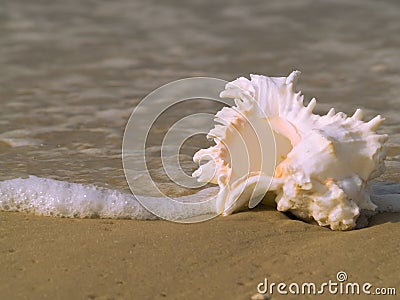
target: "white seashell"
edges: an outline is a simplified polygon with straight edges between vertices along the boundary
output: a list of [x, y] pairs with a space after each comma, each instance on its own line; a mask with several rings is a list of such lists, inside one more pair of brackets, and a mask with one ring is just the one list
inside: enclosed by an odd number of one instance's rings
[[[375, 210], [376, 206], [370, 199], [368, 181], [382, 173], [384, 169], [385, 150], [383, 146], [388, 137], [374, 132], [384, 119], [380, 115], [367, 122], [362, 121], [363, 114], [361, 109], [357, 109], [352, 117], [347, 117], [343, 112], [336, 113], [333, 108], [326, 115], [320, 116], [312, 113], [317, 101], [313, 98], [307, 106], [303, 106], [303, 97], [300, 92], [295, 93], [295, 84], [300, 72], [295, 70], [287, 77], [269, 77], [258, 75], [251, 75], [251, 80], [242, 77], [226, 85], [220, 97], [233, 98], [236, 105], [230, 108], [225, 107], [216, 114], [216, 122], [221, 123], [210, 131], [208, 137], [214, 139], [216, 146], [198, 151], [193, 158], [195, 162], [208, 161], [192, 174], [200, 181], [217, 183], [220, 188], [217, 200], [217, 211], [224, 215], [228, 215], [247, 206], [253, 207], [263, 199], [267, 191], [275, 192], [275, 200], [278, 211], [289, 211], [305, 221], [316, 222], [321, 226], [328, 226], [334, 230], [348, 230], [354, 228], [361, 210]], [[272, 146], [275, 139], [276, 149]]]

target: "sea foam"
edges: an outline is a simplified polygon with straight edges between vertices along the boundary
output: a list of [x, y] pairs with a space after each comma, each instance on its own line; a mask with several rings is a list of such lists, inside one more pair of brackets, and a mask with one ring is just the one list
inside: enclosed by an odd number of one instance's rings
[[[109, 189], [101, 188], [91, 185], [86, 185], [32, 176], [26, 178], [18, 178], [0, 182], [0, 211], [23, 211], [39, 215], [78, 218], [100, 218], [152, 220], [159, 218], [145, 209], [137, 199], [132, 195]], [[146, 197], [146, 201], [157, 203], [163, 213], [163, 217], [170, 220], [183, 220], [206, 215], [215, 215], [215, 202], [208, 200], [215, 196], [218, 188], [207, 188], [193, 195], [175, 198], [179, 201], [161, 201], [164, 199], [157, 197]], [[400, 183], [384, 183], [376, 182], [371, 185], [373, 202], [378, 205], [377, 212], [400, 212]], [[193, 206], [187, 205], [180, 205], [184, 203], [197, 203]]]
[[[109, 189], [101, 188], [91, 185], [86, 185], [61, 181], [33, 176], [26, 178], [20, 178], [8, 180], [0, 182], [0, 210], [5, 211], [21, 211], [33, 213], [37, 215], [69, 217], [78, 218], [117, 218], [148, 220], [157, 219], [157, 216], [146, 210], [136, 198], [132, 195]], [[193, 196], [186, 196], [178, 198], [181, 202], [162, 201], [157, 197], [146, 197], [147, 201], [153, 200], [162, 206], [163, 216], [171, 220], [182, 220], [202, 215], [216, 213], [212, 203], [206, 202], [202, 205], [197, 205], [195, 210], [179, 205], [183, 202], [193, 202], [206, 199], [212, 196], [213, 188], [209, 188]]]

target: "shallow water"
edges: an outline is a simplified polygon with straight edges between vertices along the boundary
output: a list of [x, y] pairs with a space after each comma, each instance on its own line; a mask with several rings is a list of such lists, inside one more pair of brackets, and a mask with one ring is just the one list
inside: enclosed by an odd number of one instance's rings
[[[125, 125], [135, 105], [150, 92], [163, 84], [182, 78], [194, 76], [208, 76], [230, 80], [253, 73], [274, 76], [287, 76], [294, 68], [304, 72], [298, 85], [308, 99], [318, 98], [317, 112], [324, 113], [331, 107], [352, 115], [357, 107], [364, 108], [367, 120], [379, 113], [387, 119], [379, 132], [389, 133], [387, 172], [377, 180], [399, 182], [400, 168], [400, 54], [400, 3], [396, 1], [326, 1], [322, 4], [314, 1], [255, 1], [250, 3], [242, 1], [145, 1], [73, 1], [64, 2], [44, 1], [37, 2], [11, 1], [2, 4], [0, 18], [0, 181], [30, 175], [105, 187], [116, 191], [129, 192], [124, 176], [121, 159], [121, 145]], [[171, 195], [183, 195], [189, 192], [172, 184], [160, 173], [159, 142], [169, 121], [176, 117], [172, 111], [154, 129], [154, 134], [150, 136], [148, 161], [155, 180], [161, 183]], [[197, 167], [189, 159], [196, 147], [204, 147], [209, 142], [197, 137], [184, 152], [184, 167], [188, 174]], [[220, 106], [197, 104], [179, 108], [175, 114], [188, 114], [201, 110], [216, 111]]]

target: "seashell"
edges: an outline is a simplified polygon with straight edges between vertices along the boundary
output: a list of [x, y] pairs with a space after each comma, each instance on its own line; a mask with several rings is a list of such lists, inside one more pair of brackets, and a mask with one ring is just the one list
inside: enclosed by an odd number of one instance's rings
[[289, 211], [299, 218], [308, 222], [315, 222], [322, 226], [327, 226], [334, 230], [348, 230], [354, 228], [361, 210], [375, 210], [376, 206], [371, 200], [368, 181], [380, 175], [384, 170], [385, 149], [384, 144], [388, 137], [383, 134], [377, 134], [376, 130], [384, 119], [379, 115], [368, 122], [363, 121], [363, 112], [358, 108], [351, 118], [340, 112], [336, 113], [333, 107], [325, 116], [312, 113], [317, 101], [313, 99], [304, 107], [302, 92], [295, 92], [295, 84], [301, 72], [295, 70], [287, 77], [270, 77], [259, 75], [250, 75], [250, 80], [242, 77], [227, 84], [219, 96], [234, 99], [235, 105], [231, 107], [225, 107], [216, 114], [215, 120], [218, 124], [209, 132], [208, 137], [214, 139], [215, 145], [209, 148], [199, 150], [192, 159], [201, 166], [192, 174], [201, 182], [211, 182], [219, 185], [216, 207], [217, 211], [227, 216], [248, 206], [252, 208], [261, 201], [268, 202], [267, 192], [273, 192], [277, 209], [283, 212]]

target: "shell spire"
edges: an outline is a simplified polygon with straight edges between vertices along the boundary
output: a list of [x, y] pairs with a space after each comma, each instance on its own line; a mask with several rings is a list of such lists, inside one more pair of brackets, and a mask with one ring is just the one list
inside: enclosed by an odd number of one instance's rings
[[289, 211], [303, 220], [317, 223], [322, 226], [327, 226], [334, 230], [348, 230], [354, 228], [361, 209], [373, 210], [377, 207], [371, 202], [367, 182], [383, 172], [385, 155], [384, 144], [388, 137], [374, 132], [384, 119], [380, 115], [367, 122], [362, 121], [363, 114], [361, 109], [357, 109], [352, 117], [348, 117], [343, 113], [336, 113], [333, 108], [325, 115], [320, 116], [313, 113], [316, 103], [315, 97], [304, 107], [302, 92], [295, 92], [296, 83], [300, 75], [300, 71], [294, 71], [287, 77], [270, 77], [259, 75], [250, 75], [250, 79], [241, 77], [227, 84], [219, 96], [234, 99], [235, 106], [225, 107], [217, 113], [215, 119], [218, 124], [209, 133], [208, 137], [214, 139], [216, 145], [199, 151], [194, 155], [194, 161], [200, 164], [205, 161], [193, 174], [199, 181], [217, 183], [220, 188], [217, 200], [217, 210], [225, 216], [246, 207], [253, 207], [262, 200], [268, 190], [274, 192], [277, 209], [281, 211]]

